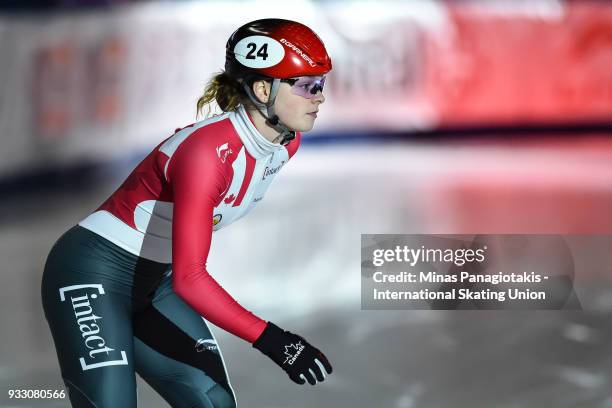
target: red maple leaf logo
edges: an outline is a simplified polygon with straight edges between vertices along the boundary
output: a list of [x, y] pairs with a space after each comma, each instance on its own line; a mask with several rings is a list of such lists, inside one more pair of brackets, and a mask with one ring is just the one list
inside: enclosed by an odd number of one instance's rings
[[236, 197], [232, 194], [231, 195], [225, 198], [224, 201], [226, 204], [230, 204]]

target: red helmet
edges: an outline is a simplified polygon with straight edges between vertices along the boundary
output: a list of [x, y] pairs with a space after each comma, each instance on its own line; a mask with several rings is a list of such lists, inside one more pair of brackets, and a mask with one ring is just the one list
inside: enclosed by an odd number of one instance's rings
[[238, 79], [243, 79], [252, 75], [283, 79], [304, 76], [316, 76], [325, 74], [332, 69], [331, 60], [321, 39], [308, 27], [300, 23], [282, 19], [263, 19], [250, 22], [237, 29], [230, 37], [226, 45], [226, 57], [225, 70], [231, 76]]

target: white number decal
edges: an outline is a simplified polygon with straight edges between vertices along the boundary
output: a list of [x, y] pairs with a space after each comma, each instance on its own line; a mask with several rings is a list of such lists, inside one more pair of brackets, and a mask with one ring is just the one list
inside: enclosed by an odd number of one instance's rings
[[266, 36], [249, 36], [239, 41], [234, 48], [234, 52], [237, 60], [243, 65], [252, 68], [264, 68], [271, 67], [279, 63], [283, 58], [285, 53], [284, 48], [278, 41]]

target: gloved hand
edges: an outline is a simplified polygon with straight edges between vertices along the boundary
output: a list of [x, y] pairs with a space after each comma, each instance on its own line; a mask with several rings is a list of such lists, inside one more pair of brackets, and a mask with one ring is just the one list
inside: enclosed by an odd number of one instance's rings
[[332, 368], [329, 362], [323, 353], [319, 350], [311, 345], [302, 337], [282, 329], [269, 321], [266, 327], [258, 339], [253, 343], [253, 347], [259, 350], [269, 357], [285, 371], [289, 375], [290, 379], [299, 384], [304, 384], [306, 379], [310, 385], [315, 385], [317, 381], [321, 382], [325, 379], [324, 369], [328, 374], [332, 374]]

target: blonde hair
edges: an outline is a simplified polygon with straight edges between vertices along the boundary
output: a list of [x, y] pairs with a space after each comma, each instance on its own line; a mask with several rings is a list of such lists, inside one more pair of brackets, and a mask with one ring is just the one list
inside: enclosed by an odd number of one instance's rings
[[198, 99], [197, 104], [196, 116], [202, 114], [205, 106], [207, 107], [207, 111], [205, 117], [209, 117], [211, 113], [210, 103], [216, 101], [218, 105], [223, 112], [228, 112], [236, 110], [240, 104], [244, 103], [245, 95], [240, 83], [236, 80], [230, 77], [225, 71], [221, 71], [211, 78], [205, 88], [203, 95]]

